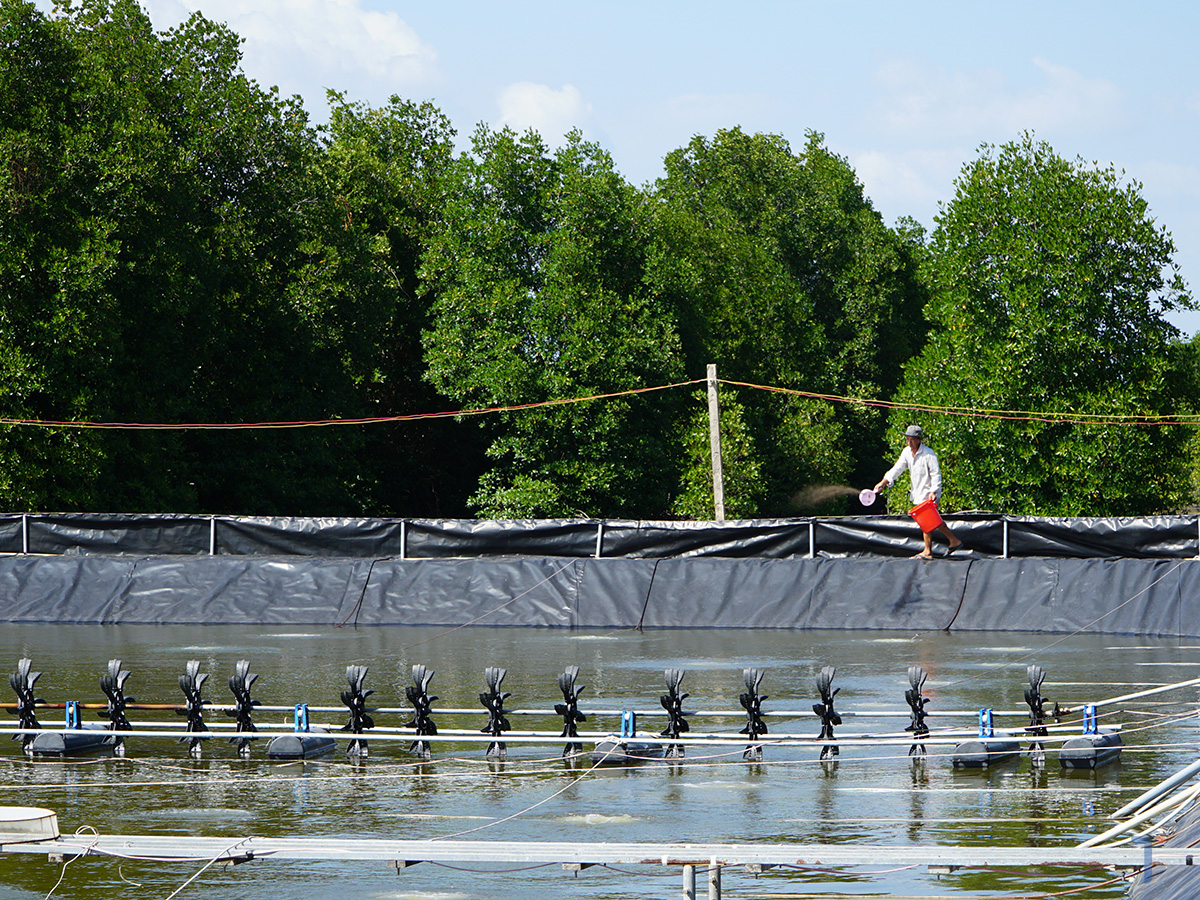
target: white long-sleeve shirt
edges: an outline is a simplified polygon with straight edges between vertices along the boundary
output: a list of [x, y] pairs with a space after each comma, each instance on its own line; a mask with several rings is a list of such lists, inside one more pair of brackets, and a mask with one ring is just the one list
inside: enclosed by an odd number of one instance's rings
[[911, 474], [910, 498], [914, 504], [922, 502], [932, 494], [939, 500], [942, 486], [940, 469], [936, 454], [922, 442], [915, 454], [906, 446], [896, 463], [883, 478], [890, 486], [907, 468]]

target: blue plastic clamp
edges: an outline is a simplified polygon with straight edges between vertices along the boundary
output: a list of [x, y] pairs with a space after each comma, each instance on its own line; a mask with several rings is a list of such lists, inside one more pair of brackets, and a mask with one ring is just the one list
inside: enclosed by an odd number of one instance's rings
[[633, 710], [622, 711], [621, 730], [621, 738], [634, 738], [636, 731], [636, 714]]
[[1096, 706], [1093, 704], [1085, 704], [1083, 708], [1083, 718], [1082, 722], [1083, 728], [1083, 734], [1087, 735], [1092, 734], [1097, 734], [1098, 730]]
[[68, 729], [77, 729], [81, 728], [80, 706], [79, 701], [67, 701], [65, 705], [65, 727]]
[[309, 731], [309, 721], [308, 708], [307, 704], [302, 703], [294, 705], [294, 731], [298, 733]]
[[993, 714], [993, 708], [981, 708], [979, 711], [979, 738], [994, 737]]

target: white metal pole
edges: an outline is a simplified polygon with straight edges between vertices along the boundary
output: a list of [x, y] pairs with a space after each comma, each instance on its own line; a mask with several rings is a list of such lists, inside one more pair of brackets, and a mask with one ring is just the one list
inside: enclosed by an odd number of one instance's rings
[[717, 521], [725, 521], [723, 476], [720, 434], [718, 394], [716, 364], [708, 364], [707, 369], [707, 376], [710, 442], [712, 462], [712, 474], [715, 517]]
[[721, 411], [716, 396], [716, 366], [711, 361], [708, 367], [708, 443], [713, 452], [713, 507], [717, 522], [725, 522], [725, 476], [721, 469]]
[[721, 896], [721, 868], [713, 858], [708, 871], [709, 900], [720, 900]]
[[604, 525], [603, 521], [597, 522], [597, 532], [594, 558], [601, 558], [602, 554], [602, 546], [604, 531]]
[[27, 556], [29, 552], [28, 525], [28, 514], [22, 514], [22, 553]]

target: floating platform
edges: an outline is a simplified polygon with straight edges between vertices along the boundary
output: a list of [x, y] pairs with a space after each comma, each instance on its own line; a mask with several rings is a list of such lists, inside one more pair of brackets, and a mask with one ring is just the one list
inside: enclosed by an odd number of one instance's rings
[[1059, 759], [1063, 768], [1080, 769], [1092, 769], [1119, 760], [1122, 744], [1121, 735], [1115, 731], [1105, 731], [1098, 733], [1081, 735], [1064, 742], [1059, 753]]
[[954, 768], [987, 768], [1017, 760], [1021, 750], [1020, 742], [1014, 739], [993, 737], [973, 739], [961, 742], [955, 747], [952, 758]]
[[639, 741], [635, 738], [624, 738], [617, 736], [611, 736], [598, 741], [594, 749], [589, 755], [589, 759], [596, 764], [607, 765], [633, 764], [665, 758], [667, 751], [667, 743]]
[[54, 758], [111, 751], [117, 742], [114, 737], [103, 725], [89, 724], [77, 729], [37, 734], [25, 750], [34, 758]]
[[297, 760], [318, 758], [330, 754], [336, 747], [336, 741], [325, 732], [308, 732], [277, 735], [267, 744], [267, 759], [282, 760]]

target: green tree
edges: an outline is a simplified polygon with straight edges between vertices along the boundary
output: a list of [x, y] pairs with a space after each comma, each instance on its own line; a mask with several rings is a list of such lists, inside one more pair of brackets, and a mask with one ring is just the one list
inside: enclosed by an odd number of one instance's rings
[[[1179, 410], [1177, 331], [1163, 316], [1166, 311], [1194, 306], [1172, 257], [1175, 248], [1168, 232], [1153, 221], [1138, 186], [1110, 168], [1065, 160], [1028, 134], [999, 148], [985, 146], [957, 180], [955, 197], [938, 215], [930, 246], [929, 273], [934, 293], [926, 311], [935, 331], [924, 351], [907, 366], [899, 399], [905, 403], [990, 410], [1033, 410], [1076, 422], [940, 415], [923, 417], [925, 427], [947, 473], [946, 500], [949, 506], [1043, 515], [1133, 515], [1174, 507], [1185, 484], [1182, 429], [1169, 427], [1098, 425], [1077, 421], [1094, 415], [1162, 415]], [[912, 413], [893, 416], [895, 446]]]
[[[337, 241], [327, 203], [311, 176], [317, 143], [299, 103], [262, 90], [241, 73], [239, 39], [201, 16], [159, 35], [133, 0], [88, 0], [45, 17], [27, 3], [4, 0], [0, 10], [0, 153], [0, 400], [7, 415], [62, 421], [191, 422], [319, 419], [356, 413], [357, 385], [374, 367], [354, 336], [379, 327], [379, 310], [340, 286], [348, 281], [324, 252]], [[0, 440], [5, 504], [32, 508], [321, 512], [343, 510], [353, 502], [349, 489], [360, 433], [346, 428], [279, 432], [9, 430]]]
[[[762, 493], [760, 461], [753, 445], [753, 438], [746, 424], [744, 408], [729, 391], [721, 391], [720, 406], [721, 446], [725, 517], [730, 520], [752, 518], [758, 513], [758, 498]], [[671, 513], [676, 516], [689, 519], [711, 519], [714, 515], [713, 473], [707, 392], [697, 392], [693, 395], [694, 409], [684, 436], [683, 451], [686, 463], [682, 476], [681, 490], [672, 503]]]
[[[716, 363], [721, 378], [813, 392], [873, 398], [890, 394], [898, 383], [902, 363], [919, 348], [925, 330], [921, 312], [925, 297], [916, 275], [920, 241], [886, 227], [867, 199], [848, 162], [824, 149], [822, 135], [810, 133], [803, 152], [795, 155], [782, 137], [731, 130], [719, 131], [711, 141], [701, 136], [666, 157], [666, 174], [656, 187], [656, 239], [651, 255], [651, 283], [677, 307], [689, 376], [702, 377], [706, 363]], [[741, 397], [761, 479], [756, 502], [758, 514], [793, 514], [801, 488], [862, 480], [876, 467], [886, 418], [874, 408], [778, 394], [745, 391]]]
[[[508, 406], [642, 388], [678, 379], [681, 365], [671, 310], [660, 305], [644, 283], [648, 221], [644, 199], [616, 173], [606, 152], [575, 134], [552, 156], [534, 132], [491, 131], [481, 127], [474, 136], [473, 155], [459, 159], [458, 189], [447, 199], [443, 229], [434, 237], [422, 273], [437, 296], [432, 324], [424, 339], [431, 383], [467, 407]], [[480, 480], [472, 505], [483, 515], [506, 517], [586, 515], [663, 515], [677, 483], [676, 420], [669, 396], [615, 398], [508, 413], [482, 422], [490, 438], [491, 467]]]
[[[373, 368], [360, 374], [359, 391], [371, 416], [409, 415], [449, 408], [452, 404], [426, 380], [421, 333], [429, 327], [433, 295], [419, 280], [420, 261], [454, 187], [454, 131], [446, 117], [430, 103], [414, 103], [395, 96], [382, 108], [374, 109], [330, 91], [331, 116], [316, 169], [335, 221], [319, 231], [327, 259], [338, 259], [338, 270], [331, 279], [348, 298], [382, 311], [372, 326], [348, 316], [340, 341], [357, 347], [360, 358], [373, 361]], [[467, 497], [484, 465], [482, 444], [477, 427], [442, 418], [373, 428], [364, 435], [357, 486], [362, 504], [378, 515], [464, 515]]]

